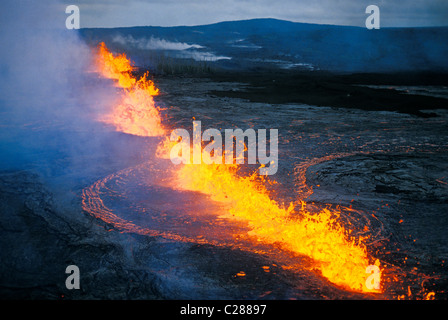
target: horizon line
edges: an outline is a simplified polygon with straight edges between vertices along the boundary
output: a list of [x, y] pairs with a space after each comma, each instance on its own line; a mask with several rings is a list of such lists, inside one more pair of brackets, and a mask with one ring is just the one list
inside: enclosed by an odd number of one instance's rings
[[[273, 20], [290, 23], [297, 24], [315, 25], [322, 26], [342, 27], [353, 28], [359, 28], [363, 29], [366, 27], [354, 25], [331, 24], [325, 23], [301, 22], [274, 18], [264, 17], [266, 18], [255, 18], [235, 20], [225, 20], [211, 23], [194, 25], [175, 25], [171, 26], [149, 25], [141, 25], [125, 26], [103, 27], [82, 27], [79, 29], [106, 29], [129, 28], [149, 27], [158, 28], [164, 28], [199, 27], [209, 26], [224, 23], [238, 22], [260, 20]], [[409, 26], [387, 27], [381, 27], [381, 29], [404, 29], [427, 28], [448, 28], [448, 23], [447, 25], [433, 26]]]

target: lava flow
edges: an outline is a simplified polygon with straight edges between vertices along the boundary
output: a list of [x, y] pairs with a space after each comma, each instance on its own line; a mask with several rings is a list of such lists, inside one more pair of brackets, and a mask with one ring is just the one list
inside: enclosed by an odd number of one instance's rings
[[[375, 259], [369, 256], [364, 242], [366, 238], [350, 236], [351, 230], [347, 230], [338, 220], [340, 213], [336, 210], [322, 209], [318, 212], [311, 212], [303, 201], [297, 199], [296, 203], [301, 204], [297, 210], [293, 204], [282, 205], [273, 199], [266, 187], [267, 179], [255, 173], [251, 175], [243, 175], [238, 172], [239, 166], [235, 164], [183, 164], [175, 167], [177, 180], [172, 182], [174, 188], [196, 191], [206, 194], [213, 200], [225, 204], [228, 209], [227, 218], [240, 220], [248, 224], [251, 230], [251, 234], [264, 243], [279, 244], [285, 250], [312, 258], [314, 262], [313, 267], [331, 282], [347, 290], [361, 292], [382, 292], [380, 290], [366, 288], [367, 277], [366, 268], [374, 263]], [[99, 70], [104, 77], [112, 78], [123, 91], [123, 99], [103, 121], [114, 125], [116, 130], [136, 135], [145, 136], [163, 135], [166, 130], [162, 125], [161, 117], [152, 97], [159, 93], [152, 82], [147, 78], [147, 74], [137, 80], [132, 73], [133, 67], [125, 55], [112, 55], [103, 43], [99, 46], [97, 63]], [[170, 146], [167, 138], [157, 153], [157, 157], [168, 158]]]

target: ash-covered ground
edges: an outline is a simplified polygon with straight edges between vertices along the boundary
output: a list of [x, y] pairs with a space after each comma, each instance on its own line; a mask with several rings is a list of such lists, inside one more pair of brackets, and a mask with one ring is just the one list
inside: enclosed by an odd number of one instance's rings
[[[247, 79], [223, 77], [156, 77], [155, 82], [162, 92], [156, 99], [168, 127], [191, 129], [193, 117], [202, 121], [202, 128], [275, 128], [279, 130], [279, 172], [272, 178], [278, 181], [274, 200], [287, 203], [301, 198], [316, 206], [339, 205], [356, 211], [342, 211], [342, 222], [360, 234], [367, 225], [371, 238], [368, 248], [371, 254], [387, 266], [388, 274], [395, 281], [385, 284], [385, 294], [360, 295], [337, 288], [316, 273], [307, 269], [307, 258], [290, 256], [274, 246], [259, 248], [244, 240], [238, 241], [228, 235], [236, 230], [244, 236], [244, 227], [208, 216], [196, 217], [199, 204], [212, 209], [214, 205], [205, 197], [194, 193], [184, 194], [162, 188], [156, 183], [163, 173], [163, 164], [154, 165], [154, 153], [158, 140], [119, 133], [100, 124], [92, 127], [72, 126], [67, 128], [57, 122], [43, 121], [22, 124], [1, 122], [0, 221], [0, 298], [5, 299], [247, 299], [383, 299], [394, 298], [421, 299], [433, 291], [436, 299], [446, 299], [448, 287], [447, 259], [448, 195], [448, 112], [441, 108], [431, 109], [429, 103], [434, 96], [446, 95], [447, 88], [439, 85], [435, 94], [425, 86], [419, 86], [431, 97], [429, 101], [419, 96], [415, 98], [424, 105], [421, 112], [406, 112], [402, 105], [400, 110], [363, 110], [358, 105], [347, 108], [306, 104], [294, 101], [275, 101], [263, 95], [264, 89]], [[102, 206], [90, 206], [91, 212], [83, 211], [83, 201], [105, 205], [120, 224], [96, 218], [91, 213]], [[65, 267], [76, 264], [81, 272], [80, 290], [67, 290]], [[375, 89], [362, 89], [374, 98]], [[398, 91], [393, 89], [392, 96], [396, 102]], [[317, 86], [320, 93], [330, 89]]]

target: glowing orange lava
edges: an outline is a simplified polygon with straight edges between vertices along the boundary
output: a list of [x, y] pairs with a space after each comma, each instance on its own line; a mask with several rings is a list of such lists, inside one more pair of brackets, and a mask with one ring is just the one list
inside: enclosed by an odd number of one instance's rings
[[[273, 200], [265, 186], [266, 179], [256, 174], [245, 176], [238, 175], [238, 165], [216, 164], [184, 164], [176, 166], [178, 181], [173, 182], [176, 187], [208, 194], [212, 200], [224, 203], [229, 207], [227, 218], [238, 219], [250, 225], [252, 234], [265, 243], [278, 244], [286, 250], [312, 258], [315, 263], [313, 267], [331, 282], [348, 290], [363, 292], [378, 292], [382, 290], [368, 289], [366, 285], [366, 267], [374, 262], [369, 257], [362, 238], [351, 238], [349, 232], [338, 221], [340, 212], [324, 209], [314, 214], [307, 210], [305, 203], [299, 199], [296, 203], [302, 203], [301, 209], [296, 211], [293, 205], [283, 206]], [[137, 80], [132, 74], [132, 67], [125, 55], [114, 56], [107, 49], [103, 42], [99, 47], [98, 61], [99, 69], [103, 76], [114, 79], [123, 90], [123, 100], [107, 118], [106, 122], [114, 124], [119, 131], [143, 136], [162, 135], [165, 131], [161, 123], [160, 114], [154, 104], [152, 96], [158, 93], [152, 81], [147, 79], [147, 75]], [[157, 151], [159, 158], [169, 158], [169, 151], [173, 143], [166, 139]]]
[[117, 131], [123, 132], [140, 136], [159, 136], [165, 133], [162, 123], [160, 113], [154, 102], [153, 97], [159, 93], [153, 82], [148, 77], [148, 73], [146, 73], [138, 79], [132, 73], [133, 67], [130, 61], [124, 54], [118, 55], [112, 54], [107, 48], [103, 42], [98, 47], [97, 61], [96, 62], [98, 71], [106, 78], [117, 80], [117, 86], [122, 89], [122, 97], [120, 102], [115, 106], [111, 112], [103, 117], [100, 121], [113, 125]]
[[304, 202], [300, 211], [296, 213], [292, 204], [287, 207], [283, 207], [271, 198], [260, 177], [254, 174], [250, 176], [238, 176], [236, 165], [193, 165], [183, 165], [178, 172], [178, 178], [177, 185], [189, 190], [199, 191], [209, 195], [212, 200], [227, 203], [230, 208], [227, 217], [231, 219], [238, 219], [248, 223], [252, 230], [252, 234], [265, 243], [278, 243], [285, 249], [295, 253], [311, 257], [315, 262], [315, 268], [320, 271], [322, 275], [332, 282], [347, 289], [362, 292], [379, 292], [379, 290], [369, 289], [365, 285], [368, 274], [366, 274], [366, 267], [371, 264], [365, 247], [362, 243], [362, 238], [355, 240], [349, 238], [347, 230], [338, 223], [338, 213], [325, 209], [316, 214], [309, 213]]

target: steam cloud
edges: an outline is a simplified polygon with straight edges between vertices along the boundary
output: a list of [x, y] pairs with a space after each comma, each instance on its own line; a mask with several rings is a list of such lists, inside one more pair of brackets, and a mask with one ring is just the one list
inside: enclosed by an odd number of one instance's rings
[[[0, 56], [0, 170], [33, 170], [49, 179], [59, 176], [81, 177], [84, 172], [88, 177], [96, 170], [105, 170], [120, 159], [120, 155], [134, 152], [141, 154], [142, 146], [133, 146], [135, 139], [130, 141], [129, 137], [115, 133], [113, 129], [104, 127], [95, 120], [114, 105], [119, 97], [119, 93], [109, 81], [99, 79], [92, 71], [92, 51], [80, 38], [77, 31], [65, 29], [65, 20], [68, 16], [65, 12], [66, 4], [50, 0], [38, 1], [27, 0], [23, 1], [5, 0], [2, 4], [0, 23], [0, 42], [2, 46]], [[127, 153], [123, 152], [125, 146]]]
[[148, 38], [140, 38], [136, 39], [130, 35], [124, 36], [120, 35], [116, 35], [112, 41], [126, 47], [133, 47], [142, 50], [161, 50], [174, 51], [174, 53], [169, 54], [176, 58], [187, 59], [193, 59], [196, 61], [216, 61], [225, 59], [228, 60], [232, 57], [222, 56], [218, 56], [210, 52], [198, 51], [193, 49], [203, 49], [203, 46], [196, 44], [189, 44], [182, 42], [175, 42], [153, 37]]
[[199, 49], [204, 47], [196, 44], [190, 44], [179, 42], [174, 42], [163, 39], [152, 37], [148, 39], [146, 38], [142, 38], [136, 39], [130, 35], [123, 37], [122, 35], [118, 35], [114, 37], [113, 42], [115, 42], [125, 46], [132, 46], [139, 49], [146, 50], [176, 50]]

